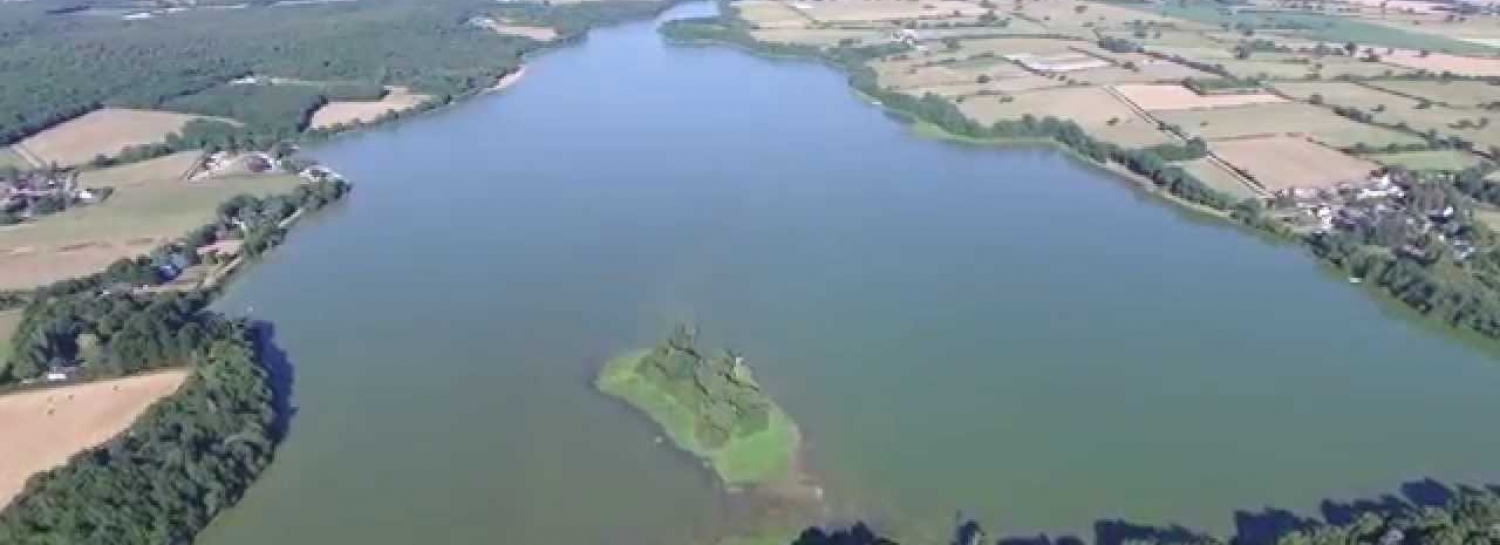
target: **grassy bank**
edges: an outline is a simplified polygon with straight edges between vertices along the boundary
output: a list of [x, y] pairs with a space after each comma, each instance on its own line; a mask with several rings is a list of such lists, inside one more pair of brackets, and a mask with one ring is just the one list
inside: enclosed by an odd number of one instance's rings
[[[644, 413], [659, 425], [675, 446], [705, 461], [727, 486], [751, 485], [770, 482], [788, 474], [800, 440], [798, 429], [784, 411], [762, 394], [757, 401], [764, 403], [767, 417], [764, 426], [750, 433], [734, 433], [717, 445], [704, 440], [700, 427], [704, 417], [702, 409], [684, 403], [681, 397], [672, 393], [662, 382], [650, 379], [642, 371], [643, 365], [658, 349], [633, 351], [610, 360], [599, 374], [595, 384], [600, 391], [624, 401]], [[745, 372], [737, 382], [758, 393], [760, 387]]]

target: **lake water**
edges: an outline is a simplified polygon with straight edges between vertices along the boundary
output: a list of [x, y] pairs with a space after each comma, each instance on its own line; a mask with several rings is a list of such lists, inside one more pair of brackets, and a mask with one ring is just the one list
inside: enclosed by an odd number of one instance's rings
[[[1115, 518], [1228, 531], [1237, 511], [1275, 506], [1315, 514], [1319, 500], [1391, 492], [1415, 478], [1473, 482], [1493, 479], [1500, 438], [1481, 425], [1500, 417], [1500, 360], [1399, 315], [1322, 268], [1302, 251], [1189, 217], [1117, 180], [1050, 150], [984, 149], [922, 139], [850, 93], [839, 74], [816, 64], [766, 60], [728, 49], [669, 47], [643, 22], [598, 31], [585, 43], [540, 57], [512, 90], [404, 123], [336, 140], [314, 151], [359, 184], [351, 200], [303, 225], [283, 249], [239, 280], [220, 307], [271, 321], [296, 370], [292, 431], [270, 473], [203, 537], [207, 545], [613, 544], [668, 545], [707, 543], [740, 515], [736, 504], [696, 462], [659, 443], [649, 421], [591, 389], [590, 378], [608, 356], [652, 342], [678, 322], [696, 322], [710, 341], [736, 346], [808, 436], [808, 464], [825, 486], [829, 519], [866, 518], [904, 535], [933, 535], [962, 512], [1001, 532], [1087, 532], [1095, 521]], [[668, 15], [705, 11], [695, 4]]]

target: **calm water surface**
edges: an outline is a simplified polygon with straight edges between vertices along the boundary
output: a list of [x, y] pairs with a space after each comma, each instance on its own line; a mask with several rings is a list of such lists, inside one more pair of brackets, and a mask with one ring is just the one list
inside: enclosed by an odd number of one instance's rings
[[959, 511], [1006, 531], [1073, 532], [1110, 517], [1230, 530], [1235, 510], [1274, 506], [1315, 513], [1318, 500], [1386, 492], [1419, 477], [1478, 482], [1494, 477], [1500, 438], [1480, 425], [1500, 418], [1500, 361], [1392, 314], [1294, 248], [1273, 246], [1231, 229], [1203, 225], [1055, 152], [969, 148], [919, 139], [849, 93], [839, 74], [812, 64], [770, 61], [725, 49], [667, 47], [644, 22], [596, 32], [587, 43], [542, 57], [513, 90], [396, 126], [341, 139], [315, 151], [360, 184], [349, 202], [305, 225], [285, 248], [238, 282], [222, 307], [272, 321], [297, 371], [293, 430], [271, 472], [204, 537], [207, 545], [613, 544], [668, 545], [706, 542], [728, 522], [731, 502], [693, 461], [654, 441], [649, 422], [589, 388], [591, 375], [611, 354], [650, 342], [680, 321], [695, 321], [712, 339], [746, 351], [759, 377], [808, 433], [811, 467], [828, 488], [829, 517], [860, 515], [909, 534], [943, 527]]

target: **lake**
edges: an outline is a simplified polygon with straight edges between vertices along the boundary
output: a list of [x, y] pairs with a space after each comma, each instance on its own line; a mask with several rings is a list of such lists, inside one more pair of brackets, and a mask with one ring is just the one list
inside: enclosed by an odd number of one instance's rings
[[[1477, 424], [1500, 418], [1500, 363], [1491, 355], [1407, 317], [1319, 266], [1305, 251], [1187, 215], [1117, 179], [1048, 149], [982, 149], [921, 138], [849, 92], [840, 74], [817, 64], [767, 60], [729, 49], [667, 46], [645, 21], [598, 31], [586, 42], [536, 58], [523, 81], [508, 91], [398, 124], [337, 139], [312, 151], [358, 184], [350, 200], [304, 223], [288, 244], [236, 282], [219, 307], [275, 323], [275, 338], [296, 369], [293, 428], [274, 465], [239, 507], [222, 516], [200, 541], [208, 545], [613, 544], [705, 544], [746, 517], [743, 498], [722, 492], [702, 465], [660, 443], [649, 421], [589, 386], [595, 371], [613, 354], [651, 343], [680, 322], [696, 323], [708, 341], [742, 350], [759, 380], [804, 428], [809, 468], [827, 490], [821, 520], [864, 518], [903, 536], [938, 537], [957, 514], [976, 517], [997, 533], [1088, 533], [1106, 518], [1232, 531], [1236, 512], [1275, 507], [1316, 515], [1320, 500], [1389, 493], [1416, 479], [1482, 483], [1495, 478], [1500, 439]], [[710, 5], [688, 5], [667, 14], [703, 13]]]

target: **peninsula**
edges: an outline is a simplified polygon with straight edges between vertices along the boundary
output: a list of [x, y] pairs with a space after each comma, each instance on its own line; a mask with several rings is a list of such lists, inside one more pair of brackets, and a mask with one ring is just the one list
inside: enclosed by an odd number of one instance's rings
[[697, 348], [695, 331], [679, 327], [672, 335], [652, 348], [628, 353], [609, 361], [597, 377], [596, 386], [600, 391], [625, 401], [651, 418], [677, 447], [703, 460], [731, 488], [767, 484], [788, 476], [792, 470], [800, 439], [798, 428], [780, 407], [760, 388], [743, 358], [727, 350], [710, 356]]

